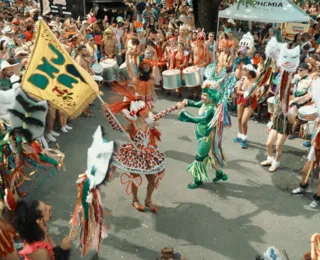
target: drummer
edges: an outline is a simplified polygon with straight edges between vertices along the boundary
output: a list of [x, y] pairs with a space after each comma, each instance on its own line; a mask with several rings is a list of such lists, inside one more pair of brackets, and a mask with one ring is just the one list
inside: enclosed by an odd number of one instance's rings
[[[183, 42], [179, 42], [178, 45], [178, 49], [173, 53], [172, 57], [173, 58], [169, 60], [168, 64], [168, 68], [169, 70], [174, 69], [179, 70], [182, 72], [188, 65], [188, 60], [189, 60], [188, 56], [188, 52], [185, 51], [184, 44]], [[182, 89], [181, 87], [177, 89], [178, 95], [178, 97], [182, 97]], [[171, 95], [171, 90], [168, 90], [167, 95]], [[181, 73], [181, 74], [183, 78], [183, 73]]]
[[139, 56], [141, 55], [142, 51], [142, 47], [139, 43], [139, 41], [137, 35], [132, 33], [131, 35], [131, 39], [128, 41], [127, 46], [128, 61], [129, 61], [131, 69], [134, 75], [137, 76], [138, 72], [138, 67], [140, 63]]
[[300, 121], [297, 116], [298, 112], [298, 109], [302, 107], [308, 103], [311, 99], [312, 97], [310, 91], [311, 80], [308, 74], [309, 72], [309, 68], [308, 64], [302, 62], [299, 66], [297, 75], [294, 78], [292, 84], [293, 82], [293, 98], [291, 102], [290, 103], [290, 116], [293, 123], [290, 135], [289, 134], [288, 139], [294, 139], [295, 137], [295, 131]]
[[105, 57], [107, 59], [114, 59], [116, 55], [118, 48], [118, 44], [113, 32], [111, 28], [107, 28], [104, 33], [104, 36], [102, 40], [101, 47], [101, 52]]
[[[191, 64], [196, 67], [200, 68], [201, 80], [203, 81], [205, 67], [209, 64], [210, 60], [210, 55], [208, 47], [205, 45], [206, 35], [203, 31], [202, 31], [197, 34], [197, 40], [196, 44], [192, 49], [189, 59], [189, 64]], [[197, 87], [191, 88], [190, 89], [190, 94], [189, 99], [193, 99], [194, 95], [194, 92], [195, 88], [197, 89], [197, 94], [196, 98], [200, 100], [201, 90], [201, 86], [197, 86]]]
[[90, 54], [90, 64], [91, 66], [96, 63], [98, 62], [98, 58], [97, 47], [95, 43], [94, 37], [90, 34], [88, 34], [87, 37], [87, 41], [86, 45], [85, 45]]
[[179, 34], [178, 38], [178, 42], [181, 43], [183, 43], [184, 47], [185, 50], [190, 51], [191, 49], [191, 43], [189, 35], [188, 36], [189, 32], [188, 29], [186, 25], [181, 25], [179, 29], [180, 34]]

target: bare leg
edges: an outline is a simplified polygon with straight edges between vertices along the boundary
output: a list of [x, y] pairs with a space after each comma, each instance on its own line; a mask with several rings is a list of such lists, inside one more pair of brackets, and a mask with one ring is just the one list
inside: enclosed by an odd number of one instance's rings
[[155, 187], [154, 184], [155, 176], [157, 175], [146, 175], [147, 181], [148, 179], [147, 193], [145, 203], [145, 205], [149, 208], [155, 213], [159, 210], [158, 209], [156, 205], [152, 203], [152, 195]]
[[282, 155], [283, 150], [283, 146], [286, 141], [288, 136], [284, 134], [278, 134], [278, 136], [276, 144], [276, 154], [275, 159], [278, 163], [279, 162]]
[[178, 97], [182, 97], [182, 88], [178, 88], [177, 90], [178, 94]]
[[46, 129], [46, 133], [49, 134], [52, 132], [54, 125], [56, 117], [56, 109], [49, 105], [48, 110], [47, 118], [46, 122], [47, 120]]
[[[140, 204], [139, 200], [138, 199], [138, 187], [133, 183], [135, 182], [131, 182], [132, 199], [132, 203], [135, 208], [140, 211], [143, 211], [144, 210], [144, 206]], [[136, 178], [134, 177], [138, 177], [138, 175], [136, 174], [131, 173], [131, 177]]]
[[273, 145], [277, 140], [277, 138], [278, 134], [276, 130], [272, 129], [269, 134], [268, 137], [266, 145], [268, 156], [271, 157], [273, 156]]
[[200, 98], [202, 91], [201, 86], [198, 86], [196, 87], [197, 91], [197, 98]]
[[248, 129], [248, 122], [253, 113], [253, 109], [250, 107], [246, 107], [243, 112], [242, 119], [240, 123], [240, 125], [239, 130], [241, 127], [241, 132], [243, 135], [247, 135]]
[[240, 134], [242, 134], [242, 128], [241, 126], [242, 118], [244, 111], [244, 106], [241, 104], [239, 104], [237, 109], [238, 125], [238, 129]]
[[146, 175], [146, 177], [148, 181], [147, 192], [146, 201], [151, 201], [152, 199], [152, 195], [155, 187], [154, 184], [155, 175]]
[[61, 128], [65, 126], [67, 122], [67, 117], [64, 113], [59, 111], [59, 121]]

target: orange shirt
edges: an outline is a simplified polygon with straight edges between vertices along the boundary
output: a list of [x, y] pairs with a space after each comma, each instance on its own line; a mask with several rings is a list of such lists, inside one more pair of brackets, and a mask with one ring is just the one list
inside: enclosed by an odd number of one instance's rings
[[33, 31], [25, 31], [24, 34], [26, 38], [26, 41], [31, 41], [33, 38]]

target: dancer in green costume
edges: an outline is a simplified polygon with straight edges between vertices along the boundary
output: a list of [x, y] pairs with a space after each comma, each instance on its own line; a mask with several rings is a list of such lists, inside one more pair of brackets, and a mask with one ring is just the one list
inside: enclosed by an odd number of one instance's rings
[[[185, 99], [178, 107], [179, 111], [179, 115], [178, 119], [183, 122], [188, 122], [196, 124], [195, 134], [198, 142], [198, 147], [194, 162], [193, 162], [188, 166], [187, 170], [194, 177], [194, 181], [187, 185], [189, 189], [195, 189], [204, 182], [202, 181], [210, 180], [206, 169], [210, 167], [216, 169], [216, 178], [212, 181], [217, 182], [221, 180], [227, 181], [228, 177], [222, 170], [218, 164], [214, 162], [212, 155], [210, 153], [212, 141], [212, 128], [210, 124], [214, 116], [215, 108], [219, 102], [222, 97], [221, 93], [217, 90], [213, 88], [203, 88], [202, 91], [201, 101], [195, 102], [191, 100]], [[200, 108], [197, 117], [191, 114], [185, 110], [185, 106]]]

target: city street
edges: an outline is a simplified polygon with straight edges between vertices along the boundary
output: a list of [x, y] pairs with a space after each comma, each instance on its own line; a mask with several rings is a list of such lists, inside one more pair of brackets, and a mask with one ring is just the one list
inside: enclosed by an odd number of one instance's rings
[[[186, 186], [192, 179], [185, 169], [193, 160], [197, 146], [193, 124], [178, 122], [176, 110], [158, 122], [158, 127], [162, 134], [159, 150], [165, 153], [167, 160], [167, 170], [159, 188], [154, 194], [153, 201], [160, 207], [157, 216], [150, 212], [139, 213], [131, 205], [131, 199], [125, 192], [126, 186], [120, 184], [118, 171], [102, 190], [102, 199], [106, 213], [105, 222], [110, 228], [108, 237], [102, 243], [100, 259], [156, 260], [162, 247], [173, 247], [190, 260], [210, 259], [219, 260], [253, 260], [258, 253], [262, 253], [269, 246], [275, 245], [279, 250], [286, 250], [291, 260], [301, 259], [304, 253], [310, 250], [310, 236], [319, 231], [317, 225], [320, 219], [319, 211], [309, 209], [311, 195], [292, 197], [291, 190], [298, 185], [300, 178], [299, 172], [305, 161], [306, 150], [301, 147], [302, 139], [288, 140], [285, 145], [281, 168], [273, 175], [259, 165], [266, 157], [265, 143], [267, 136], [266, 123], [249, 122], [248, 149], [242, 150], [238, 144], [232, 144], [232, 138], [236, 137], [237, 129], [236, 116], [232, 116], [233, 126], [225, 131], [223, 143], [225, 152], [228, 159], [225, 171], [229, 177], [229, 181], [216, 184], [210, 181], [196, 190], [189, 190]], [[72, 122], [73, 130], [66, 134], [62, 133], [58, 140], [61, 151], [66, 155], [65, 162], [66, 170], [51, 177], [36, 192], [36, 187], [50, 171], [39, 171], [34, 175], [34, 179], [22, 187], [30, 196], [39, 199], [52, 206], [53, 217], [49, 232], [57, 244], [69, 233], [69, 222], [77, 196], [77, 187], [76, 182], [78, 175], [84, 173], [86, 166], [86, 152], [92, 141], [92, 135], [99, 124], [105, 126], [107, 139], [119, 143], [128, 141], [124, 135], [113, 130], [109, 125], [101, 110], [100, 102], [97, 98], [93, 107], [94, 114], [93, 118], [80, 117]], [[155, 112], [159, 112], [173, 105], [179, 100], [174, 92], [170, 98], [157, 89], [159, 97], [155, 107]], [[144, 201], [146, 190], [146, 179], [139, 190], [140, 201]], [[76, 252], [71, 259], [79, 259], [79, 241], [75, 241], [72, 252]], [[103, 99], [108, 99], [113, 93], [106, 88]], [[193, 108], [187, 108], [194, 114], [198, 111]], [[120, 122], [125, 121], [119, 116]]]

